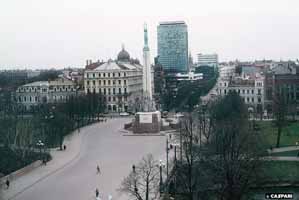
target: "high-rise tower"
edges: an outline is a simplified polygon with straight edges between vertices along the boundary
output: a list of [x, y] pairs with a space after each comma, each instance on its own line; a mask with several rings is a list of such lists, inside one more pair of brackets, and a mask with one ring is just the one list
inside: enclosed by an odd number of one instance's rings
[[145, 98], [148, 98], [151, 102], [152, 98], [152, 77], [151, 70], [150, 55], [150, 51], [148, 45], [148, 35], [147, 26], [145, 23], [144, 28], [144, 39], [143, 58], [144, 63], [143, 68], [143, 91]]
[[159, 63], [162, 64], [163, 70], [166, 72], [188, 72], [188, 37], [187, 24], [182, 21], [173, 21], [171, 22], [161, 22], [157, 28], [158, 40], [158, 49]]

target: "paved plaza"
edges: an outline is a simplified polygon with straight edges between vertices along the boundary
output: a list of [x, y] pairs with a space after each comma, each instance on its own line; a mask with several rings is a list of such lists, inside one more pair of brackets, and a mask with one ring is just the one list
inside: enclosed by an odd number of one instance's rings
[[[4, 190], [4, 199], [27, 200], [74, 200], [78, 199], [83, 200], [95, 199], [95, 189], [98, 188], [100, 193], [101, 199], [108, 199], [109, 193], [116, 200], [128, 199], [126, 195], [122, 194], [117, 191], [123, 178], [128, 175], [132, 168], [132, 164], [138, 163], [142, 157], [151, 152], [158, 161], [160, 159], [165, 160], [165, 136], [124, 136], [122, 131], [123, 125], [132, 119], [126, 118], [116, 118], [110, 119], [105, 123], [98, 123], [81, 129], [79, 133], [74, 133], [71, 137], [66, 139], [67, 149], [65, 152], [58, 151], [54, 153], [54, 159], [47, 164], [47, 166], [42, 166], [23, 176], [12, 182], [9, 190]], [[96, 167], [98, 164], [101, 169], [101, 174], [96, 174]]]

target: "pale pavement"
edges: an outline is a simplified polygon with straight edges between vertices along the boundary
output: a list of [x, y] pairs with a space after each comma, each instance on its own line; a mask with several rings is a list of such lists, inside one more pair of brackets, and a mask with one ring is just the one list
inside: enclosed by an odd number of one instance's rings
[[[105, 123], [98, 123], [81, 129], [79, 135], [76, 131], [66, 142], [67, 147], [67, 151], [54, 151], [53, 160], [48, 162], [47, 166], [42, 166], [23, 176], [12, 182], [9, 189], [4, 191], [4, 199], [33, 200], [48, 200], [61, 199], [65, 200], [82, 199], [95, 199], [95, 189], [98, 188], [102, 199], [107, 199], [108, 195], [112, 195], [113, 199], [117, 200], [128, 199], [126, 195], [118, 192], [118, 189], [123, 178], [129, 174], [132, 169], [132, 164], [136, 164], [140, 161], [142, 157], [151, 152], [158, 161], [160, 159], [165, 160], [165, 136], [123, 136], [120, 131], [125, 123], [131, 120], [127, 118], [119, 118], [117, 119], [110, 119]], [[99, 164], [101, 171], [100, 175], [96, 175], [96, 165]]]

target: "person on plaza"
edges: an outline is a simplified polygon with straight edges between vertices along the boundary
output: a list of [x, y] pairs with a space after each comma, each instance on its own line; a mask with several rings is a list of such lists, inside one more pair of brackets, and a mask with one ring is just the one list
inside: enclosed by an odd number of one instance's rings
[[10, 183], [11, 182], [7, 179], [5, 183], [7, 187], [7, 189], [9, 189]]
[[101, 172], [99, 165], [97, 165], [97, 174], [100, 174]]
[[64, 152], [66, 149], [66, 145], [63, 145]]
[[95, 193], [96, 193], [96, 197], [99, 197], [99, 191], [97, 187]]

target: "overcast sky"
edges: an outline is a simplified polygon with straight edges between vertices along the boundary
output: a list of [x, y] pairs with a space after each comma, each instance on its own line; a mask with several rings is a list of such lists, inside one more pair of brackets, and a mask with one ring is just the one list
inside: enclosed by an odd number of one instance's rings
[[183, 20], [188, 24], [189, 42], [189, 47], [192, 55], [195, 59], [197, 53], [218, 53], [221, 61], [225, 61], [238, 59], [242, 60], [267, 59], [294, 59], [299, 58], [299, 0], [196, 0], [192, 1], [186, 0], [64, 0], [8, 0], [1, 2], [0, 11], [0, 69], [7, 68], [17, 68], [78, 67], [83, 67], [86, 59], [100, 60], [115, 59], [123, 42], [131, 57], [142, 58], [143, 36], [143, 25], [145, 21], [148, 25], [149, 31], [149, 40], [152, 58], [157, 55], [157, 26], [160, 21], [173, 20]]

